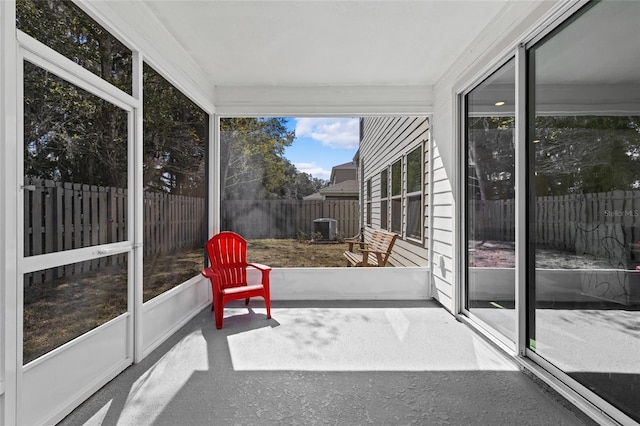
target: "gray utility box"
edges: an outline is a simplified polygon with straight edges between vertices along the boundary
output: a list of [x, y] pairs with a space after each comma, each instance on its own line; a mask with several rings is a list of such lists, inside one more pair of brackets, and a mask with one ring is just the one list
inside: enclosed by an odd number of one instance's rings
[[332, 240], [332, 241], [337, 239], [337, 220], [330, 218], [318, 218], [313, 221], [313, 232], [321, 232], [323, 240]]

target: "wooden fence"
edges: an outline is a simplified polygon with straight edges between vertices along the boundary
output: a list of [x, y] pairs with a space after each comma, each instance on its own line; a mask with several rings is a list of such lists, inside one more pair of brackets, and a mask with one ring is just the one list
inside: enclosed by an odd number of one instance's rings
[[314, 220], [321, 218], [331, 218], [337, 220], [337, 233], [347, 236], [356, 236], [359, 232], [359, 202], [355, 200], [233, 200], [221, 202], [221, 229], [237, 232], [247, 238], [295, 238], [300, 230], [309, 236], [314, 230]]
[[[535, 242], [537, 247], [557, 249], [607, 258], [618, 263], [631, 261], [630, 257], [637, 251], [640, 240], [640, 191], [615, 190], [611, 192], [538, 197], [536, 199], [535, 218], [531, 218], [535, 223]], [[474, 221], [474, 239], [481, 240], [515, 241], [515, 203], [513, 199], [502, 200], [474, 201], [469, 205], [470, 213]]]
[[[24, 256], [32, 256], [123, 241], [127, 240], [127, 189], [60, 182], [32, 178], [25, 179], [24, 218]], [[173, 252], [177, 250], [201, 247], [206, 239], [205, 199], [151, 192], [144, 192], [144, 256]], [[126, 262], [126, 256], [119, 255], [106, 257], [27, 274], [25, 278], [25, 284], [33, 284], [61, 277], [84, 273], [108, 266]]]
[[[25, 179], [24, 218], [24, 256], [32, 256], [123, 241], [127, 240], [127, 189], [59, 182], [32, 178]], [[337, 220], [337, 232], [347, 236], [356, 235], [359, 231], [359, 201], [252, 200], [248, 201], [225, 201], [222, 208], [222, 229], [234, 230], [247, 238], [295, 238], [300, 230], [309, 235], [314, 231], [313, 220], [319, 218], [333, 218]], [[206, 240], [206, 204], [204, 198], [190, 197], [145, 191], [143, 204], [144, 226], [144, 256], [148, 256], [171, 253], [177, 250], [200, 248]], [[25, 276], [25, 284], [35, 284], [61, 277], [84, 273], [112, 265], [126, 262], [126, 256], [119, 255], [106, 257], [31, 273]]]

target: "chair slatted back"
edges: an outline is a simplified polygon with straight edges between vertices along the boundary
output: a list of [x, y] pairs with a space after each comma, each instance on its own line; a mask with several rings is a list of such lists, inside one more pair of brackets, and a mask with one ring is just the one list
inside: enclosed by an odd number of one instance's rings
[[246, 240], [239, 235], [229, 231], [225, 231], [213, 236], [206, 244], [208, 256], [212, 267], [217, 273], [219, 277], [221, 287], [224, 288], [236, 287], [246, 285], [246, 271], [247, 265], [246, 250], [247, 244]]

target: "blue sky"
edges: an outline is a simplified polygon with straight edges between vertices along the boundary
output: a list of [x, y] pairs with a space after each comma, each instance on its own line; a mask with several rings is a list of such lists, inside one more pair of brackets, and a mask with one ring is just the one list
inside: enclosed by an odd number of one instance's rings
[[287, 127], [291, 130], [295, 130], [296, 137], [292, 145], [285, 150], [285, 157], [294, 164], [299, 171], [308, 173], [314, 177], [322, 179], [329, 179], [332, 167], [352, 160], [358, 148], [359, 138], [359, 118], [287, 118]]

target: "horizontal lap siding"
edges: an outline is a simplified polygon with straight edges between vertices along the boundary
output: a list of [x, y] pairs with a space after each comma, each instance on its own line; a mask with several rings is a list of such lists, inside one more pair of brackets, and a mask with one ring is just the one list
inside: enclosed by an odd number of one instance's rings
[[432, 215], [432, 221], [433, 231], [431, 271], [432, 275], [433, 296], [449, 309], [453, 310], [453, 271], [454, 267], [453, 256], [453, 196], [450, 182], [445, 169], [436, 144], [432, 145], [433, 155], [433, 163], [432, 200], [433, 204]]
[[[506, 50], [512, 49], [521, 39], [522, 35], [531, 29], [533, 24], [544, 18], [553, 8], [557, 7], [557, 2], [516, 2], [510, 3], [494, 21], [492, 26], [487, 28], [466, 50], [433, 87], [433, 97], [434, 101], [432, 135], [434, 186], [433, 193], [452, 193], [458, 172], [459, 152], [454, 148], [458, 142], [457, 133], [459, 129], [457, 117], [456, 93], [460, 93], [481, 76], [481, 72], [504, 56]], [[455, 311], [454, 300], [455, 275], [451, 272], [456, 270], [453, 259], [459, 255], [452, 244], [433, 240], [432, 245], [432, 270], [433, 296], [449, 310]], [[454, 212], [455, 204], [437, 204], [433, 203], [434, 218], [451, 220], [452, 226], [447, 229], [453, 235], [449, 240], [453, 241]]]
[[[403, 234], [397, 239], [389, 262], [395, 266], [424, 266], [428, 264], [428, 231], [429, 219], [428, 215], [429, 149], [428, 141], [429, 129], [428, 120], [424, 117], [364, 117], [363, 132], [360, 148], [360, 158], [364, 165], [364, 171], [363, 182], [371, 179], [372, 195], [372, 227], [365, 227], [365, 234], [368, 238], [372, 230], [381, 228], [380, 198], [381, 200], [380, 173], [399, 159], [403, 159], [403, 195], [406, 195], [406, 155], [411, 151], [419, 146], [423, 147], [423, 227], [423, 242], [407, 240], [404, 235], [406, 220], [406, 198], [404, 201], [402, 223]], [[365, 209], [367, 202], [365, 198]]]

